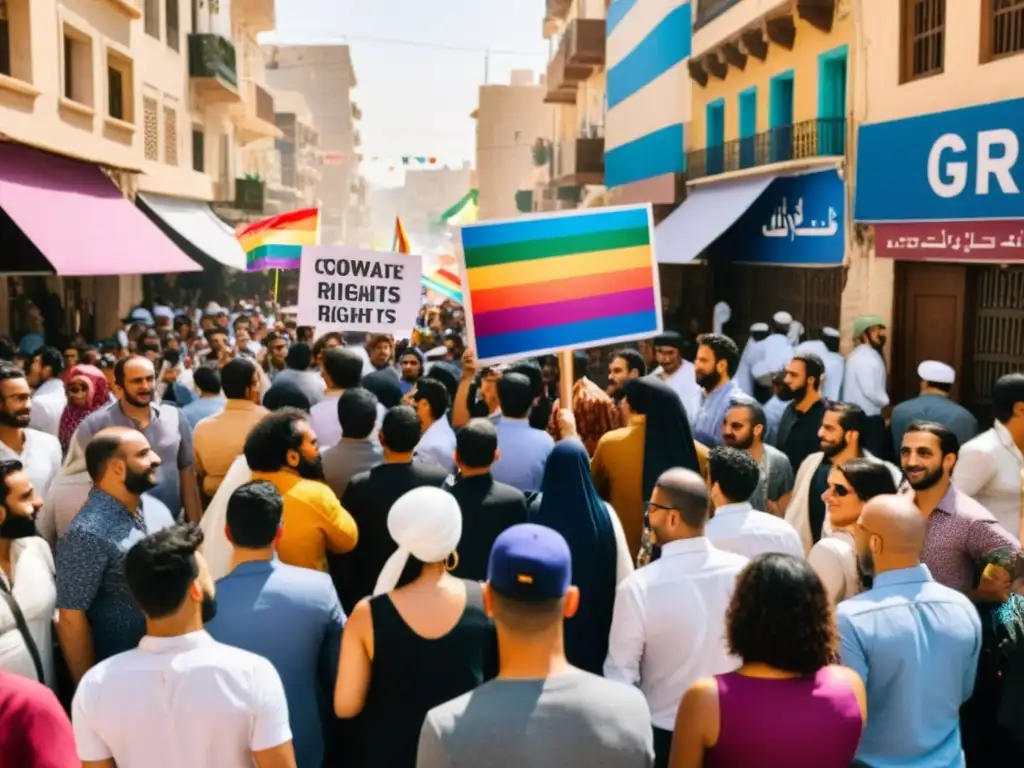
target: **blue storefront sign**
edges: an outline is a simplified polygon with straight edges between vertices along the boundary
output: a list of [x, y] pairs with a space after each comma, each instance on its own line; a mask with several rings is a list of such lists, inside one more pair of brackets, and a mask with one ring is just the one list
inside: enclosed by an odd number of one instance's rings
[[800, 175], [776, 178], [750, 207], [712, 247], [716, 258], [724, 258], [736, 262], [787, 265], [838, 265], [842, 263], [845, 249], [844, 218], [845, 188], [837, 172], [832, 169]]
[[858, 132], [855, 220], [862, 222], [962, 221], [1024, 218], [1024, 99], [1016, 99], [882, 123], [862, 126]]

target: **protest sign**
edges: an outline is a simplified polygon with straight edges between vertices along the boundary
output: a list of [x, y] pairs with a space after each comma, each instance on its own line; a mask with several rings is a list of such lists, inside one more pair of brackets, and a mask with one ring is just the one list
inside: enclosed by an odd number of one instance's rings
[[575, 348], [605, 345], [650, 337], [662, 331], [658, 266], [654, 252], [653, 226], [650, 205], [578, 210], [466, 225], [461, 228], [462, 248], [463, 299], [470, 345], [481, 362], [499, 362]]
[[419, 255], [400, 254], [336, 245], [322, 245], [302, 248], [298, 295], [298, 324], [313, 326], [319, 334], [331, 331], [365, 331], [407, 337], [414, 327], [421, 304], [422, 259]]

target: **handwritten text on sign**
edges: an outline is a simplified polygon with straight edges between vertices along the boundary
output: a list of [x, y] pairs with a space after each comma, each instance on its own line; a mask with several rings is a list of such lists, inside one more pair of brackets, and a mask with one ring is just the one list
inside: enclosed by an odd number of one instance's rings
[[320, 246], [303, 249], [300, 275], [298, 323], [316, 326], [318, 334], [330, 330], [360, 330], [407, 335], [414, 325], [420, 304], [422, 263], [419, 256], [404, 255], [338, 246]]

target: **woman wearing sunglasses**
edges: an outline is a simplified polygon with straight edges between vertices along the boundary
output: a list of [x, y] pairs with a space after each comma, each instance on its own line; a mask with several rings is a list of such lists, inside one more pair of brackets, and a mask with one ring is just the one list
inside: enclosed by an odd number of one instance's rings
[[823, 495], [832, 531], [813, 546], [807, 560], [818, 574], [831, 598], [836, 603], [857, 594], [866, 588], [855, 555], [853, 531], [865, 503], [873, 497], [884, 494], [895, 494], [897, 490], [891, 471], [882, 461], [870, 458], [855, 458], [831, 468], [827, 480], [827, 489]]

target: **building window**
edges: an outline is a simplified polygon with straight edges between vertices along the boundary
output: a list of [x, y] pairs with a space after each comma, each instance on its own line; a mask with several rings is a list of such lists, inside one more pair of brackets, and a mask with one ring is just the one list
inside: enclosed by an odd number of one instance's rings
[[65, 25], [63, 36], [63, 81], [62, 94], [66, 99], [92, 108], [94, 102], [93, 95], [92, 50], [91, 38]]
[[194, 171], [201, 173], [205, 173], [205, 135], [201, 128], [193, 128], [192, 133], [192, 166]]
[[160, 0], [145, 0], [144, 11], [144, 20], [145, 33], [155, 38], [160, 39]]
[[144, 114], [143, 118], [144, 138], [144, 156], [147, 161], [159, 161], [159, 139], [158, 106], [156, 99], [149, 97], [143, 97]]
[[165, 9], [165, 18], [167, 45], [172, 49], [176, 51], [180, 51], [179, 4], [180, 0], [166, 0]]
[[178, 119], [177, 112], [174, 108], [164, 106], [164, 155], [165, 163], [172, 166], [178, 166], [178, 142], [177, 123]]
[[6, 3], [0, 5], [0, 74], [8, 76], [12, 75], [11, 63], [10, 32], [10, 26], [8, 18]]
[[1024, 0], [982, 0], [982, 34], [981, 57], [984, 62], [1024, 52]]
[[134, 106], [134, 96], [133, 64], [130, 58], [108, 49], [107, 56], [107, 114], [111, 118], [129, 123], [135, 123]]
[[901, 0], [903, 5], [901, 37], [901, 64], [900, 81], [905, 82], [943, 73], [944, 62], [946, 0]]
[[1, 0], [0, 5], [0, 74], [12, 77], [26, 83], [32, 83], [32, 30], [29, 0]]
[[123, 96], [124, 90], [122, 74], [118, 70], [108, 66], [108, 115], [116, 119], [124, 120], [124, 105]]

